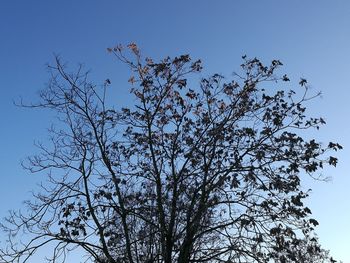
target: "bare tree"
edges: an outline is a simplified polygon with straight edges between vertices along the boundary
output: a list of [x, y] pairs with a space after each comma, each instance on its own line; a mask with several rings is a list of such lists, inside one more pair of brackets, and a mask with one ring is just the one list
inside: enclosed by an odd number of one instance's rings
[[[321, 144], [314, 139], [306, 140], [304, 130], [317, 129], [326, 122], [321, 118], [307, 118], [305, 102], [319, 95], [309, 96], [307, 81], [300, 79], [298, 92], [275, 89], [289, 79], [286, 75], [279, 77], [275, 71], [283, 64], [276, 59], [267, 67], [257, 59], [243, 58], [242, 70], [231, 81], [217, 74], [202, 79], [197, 87], [190, 87], [194, 81], [192, 76], [203, 69], [200, 61], [192, 61], [188, 55], [155, 62], [149, 58], [143, 59], [136, 45], [131, 43], [128, 48], [132, 55], [119, 46], [108, 50], [133, 71], [130, 81], [136, 105], [126, 108], [116, 109], [106, 102], [108, 89], [113, 87], [108, 79], [101, 87], [90, 82], [82, 67], [70, 74], [59, 59], [50, 67], [52, 78], [47, 88], [40, 93], [41, 103], [28, 106], [47, 108], [56, 112], [62, 125], [51, 129], [51, 146], [38, 145], [43, 153], [30, 158], [25, 167], [32, 172], [47, 172], [48, 181], [42, 184], [42, 191], [27, 203], [29, 213], [12, 212], [2, 227], [8, 234], [8, 243], [1, 251], [0, 257], [2, 262], [26, 262], [37, 250], [50, 243], [54, 245], [50, 262], [64, 262], [66, 253], [77, 248], [84, 250], [89, 262], [129, 263], [174, 262], [308, 262], [297, 253], [305, 239], [311, 240], [317, 221], [310, 217], [311, 211], [302, 202], [309, 194], [301, 188], [302, 176], [314, 176], [326, 164], [336, 166], [337, 158], [328, 155], [328, 151], [342, 149], [338, 143]], [[23, 231], [27, 232], [28, 242], [18, 240], [17, 234]]]

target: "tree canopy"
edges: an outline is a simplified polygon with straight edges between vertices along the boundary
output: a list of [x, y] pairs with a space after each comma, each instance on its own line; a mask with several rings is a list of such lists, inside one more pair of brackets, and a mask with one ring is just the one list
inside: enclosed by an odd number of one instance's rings
[[[103, 85], [95, 85], [81, 66], [74, 72], [69, 72], [58, 57], [51, 69], [51, 79], [48, 85], [40, 94], [41, 102], [27, 106], [54, 110], [63, 125], [50, 129], [51, 145], [38, 145], [42, 153], [29, 158], [24, 166], [31, 172], [47, 172], [47, 182], [43, 182], [41, 191], [27, 202], [27, 213], [12, 212], [2, 227], [8, 234], [7, 246], [2, 248], [0, 257], [3, 262], [24, 262], [41, 248], [52, 242], [51, 262], [64, 262], [66, 253], [78, 248], [86, 253], [86, 262], [112, 263], [191, 262], [323, 262], [333, 261], [320, 247], [314, 235], [314, 228], [319, 224], [311, 215], [311, 211], [303, 202], [310, 192], [302, 188], [302, 178], [308, 176], [315, 177], [325, 165], [336, 166], [338, 160], [329, 153], [342, 148], [337, 142], [324, 143], [305, 137], [305, 130], [319, 129], [325, 122], [323, 118], [308, 117], [305, 103], [319, 95], [310, 95], [307, 81], [300, 78], [294, 91], [281, 88], [290, 81], [288, 76], [277, 72], [283, 63], [274, 59], [267, 67], [257, 58], [250, 59], [244, 56], [240, 71], [230, 79], [218, 74], [201, 78], [197, 86], [192, 76], [199, 76], [202, 69], [201, 60], [192, 61], [188, 54], [156, 61], [143, 57], [135, 43], [125, 48], [118, 46], [107, 50], [130, 68], [132, 75], [129, 81], [134, 104], [122, 109], [105, 101], [111, 99], [107, 92], [114, 86], [108, 78]], [[19, 237], [22, 231], [26, 231], [29, 242], [21, 241]]]

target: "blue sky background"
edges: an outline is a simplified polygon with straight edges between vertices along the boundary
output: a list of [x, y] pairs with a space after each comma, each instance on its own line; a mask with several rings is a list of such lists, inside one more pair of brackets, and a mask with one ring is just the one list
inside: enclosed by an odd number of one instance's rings
[[106, 52], [106, 48], [119, 43], [125, 44], [134, 41], [139, 45], [145, 55], [157, 58], [188, 53], [194, 58], [202, 58], [207, 73], [221, 73], [228, 76], [239, 69], [241, 55], [256, 56], [267, 62], [275, 58], [280, 59], [285, 65], [283, 69], [296, 83], [299, 76], [306, 77], [315, 92], [322, 91], [323, 96], [309, 105], [310, 112], [318, 116], [325, 116], [328, 124], [316, 135], [325, 142], [331, 140], [340, 142], [346, 148], [338, 155], [340, 162], [337, 169], [326, 169], [324, 174], [334, 176], [330, 183], [305, 182], [314, 189], [309, 204], [320, 224], [317, 230], [322, 244], [337, 258], [350, 263], [350, 207], [349, 196], [350, 140], [349, 109], [350, 89], [349, 85], [350, 69], [350, 1], [297, 0], [293, 1], [273, 0], [258, 1], [230, 0], [125, 1], [62, 0], [58, 1], [36, 0], [31, 1], [3, 0], [0, 4], [0, 163], [1, 167], [0, 204], [0, 217], [5, 216], [7, 210], [21, 207], [21, 201], [29, 197], [29, 193], [41, 178], [28, 174], [20, 168], [20, 160], [36, 151], [33, 145], [34, 140], [45, 140], [52, 117], [51, 113], [15, 107], [12, 102], [21, 96], [28, 101], [36, 101], [38, 91], [44, 87], [49, 78], [44, 64], [53, 61], [53, 53], [59, 54], [73, 66], [82, 61], [90, 69], [95, 80], [101, 83], [107, 78], [118, 84], [116, 102], [127, 101], [128, 85], [126, 81], [129, 77], [127, 69]]

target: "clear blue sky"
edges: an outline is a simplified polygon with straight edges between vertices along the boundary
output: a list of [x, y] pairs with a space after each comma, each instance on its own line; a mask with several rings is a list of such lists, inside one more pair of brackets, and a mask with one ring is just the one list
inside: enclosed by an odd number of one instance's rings
[[[229, 74], [239, 67], [241, 55], [256, 56], [267, 62], [274, 58], [281, 59], [285, 65], [284, 70], [296, 79], [299, 75], [306, 77], [312, 85], [314, 91], [323, 91], [323, 97], [309, 105], [313, 113], [326, 117], [327, 126], [320, 131], [319, 136], [324, 141], [332, 140], [340, 142], [346, 148], [339, 154], [340, 162], [337, 169], [326, 170], [325, 174], [333, 176], [332, 183], [312, 183], [313, 193], [310, 199], [310, 205], [320, 223], [317, 231], [324, 247], [330, 249], [334, 256], [350, 263], [350, 175], [350, 140], [349, 109], [350, 89], [349, 85], [350, 67], [350, 1], [297, 0], [293, 1], [269, 0], [264, 1], [232, 0], [211, 1], [207, 0], [147, 1], [116, 1], [64, 0], [56, 1], [38, 0], [32, 1], [2, 0], [0, 4], [0, 104], [0, 162], [1, 166], [0, 205], [0, 216], [4, 216], [9, 208], [21, 208], [21, 201], [29, 196], [29, 192], [40, 178], [26, 174], [19, 165], [21, 159], [34, 152], [33, 141], [45, 138], [51, 115], [40, 111], [30, 111], [14, 107], [12, 101], [20, 96], [35, 102], [37, 90], [43, 88], [48, 77], [44, 64], [53, 60], [53, 52], [59, 54], [72, 65], [83, 61], [91, 69], [96, 80], [101, 82], [107, 78], [123, 83], [128, 77], [126, 69], [119, 64], [106, 52], [106, 48], [115, 44], [136, 41], [147, 56], [158, 57], [189, 53], [195, 58], [202, 58], [207, 72]], [[118, 87], [120, 96], [127, 96], [128, 84]]]

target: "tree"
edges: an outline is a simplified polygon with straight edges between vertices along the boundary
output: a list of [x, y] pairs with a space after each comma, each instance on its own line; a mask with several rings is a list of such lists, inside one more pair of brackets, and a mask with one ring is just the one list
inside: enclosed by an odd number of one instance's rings
[[[295, 251], [293, 253], [293, 258], [292, 260], [288, 260], [285, 262], [306, 262], [329, 263], [333, 263], [337, 262], [337, 261], [332, 258], [329, 254], [329, 251], [322, 249], [318, 243], [318, 239], [315, 237], [311, 237], [313, 238], [309, 238], [302, 240], [301, 239], [295, 247]], [[340, 263], [342, 263], [342, 261], [338, 262]]]
[[[31, 172], [47, 172], [48, 181], [42, 185], [43, 191], [35, 195], [32, 201], [27, 202], [29, 213], [12, 212], [3, 227], [8, 234], [7, 247], [1, 250], [1, 260], [5, 262], [25, 262], [39, 249], [49, 243], [54, 244], [51, 262], [65, 261], [66, 252], [78, 248], [86, 252], [88, 262], [130, 263], [153, 262], [301, 262], [297, 252], [302, 247], [306, 249], [305, 240], [313, 239], [313, 231], [318, 222], [310, 216], [311, 210], [302, 203], [309, 191], [303, 191], [301, 183], [303, 176], [314, 176], [327, 164], [336, 166], [337, 159], [329, 155], [330, 151], [342, 149], [338, 143], [322, 144], [314, 139], [306, 140], [304, 130], [317, 129], [326, 122], [321, 118], [309, 118], [306, 114], [305, 102], [319, 95], [309, 96], [307, 81], [301, 78], [297, 92], [275, 89], [289, 80], [287, 75], [278, 76], [276, 70], [283, 64], [276, 59], [267, 67], [260, 60], [243, 57], [242, 71], [229, 80], [218, 74], [202, 79], [197, 87], [189, 87], [194, 77], [202, 68], [200, 60], [192, 62], [188, 54], [155, 62], [149, 58], [143, 59], [136, 45], [131, 43], [127, 50], [120, 46], [107, 50], [131, 68], [130, 86], [136, 103], [133, 107], [117, 109], [107, 102], [111, 81], [107, 79], [102, 87], [89, 82], [88, 75], [81, 66], [76, 73], [70, 73], [57, 57], [55, 66], [50, 66], [52, 77], [48, 87], [40, 93], [41, 102], [27, 106], [51, 109], [57, 114], [63, 126], [51, 129], [51, 146], [39, 145], [42, 153], [29, 159], [25, 166]], [[29, 242], [16, 242], [19, 231], [28, 232]]]

